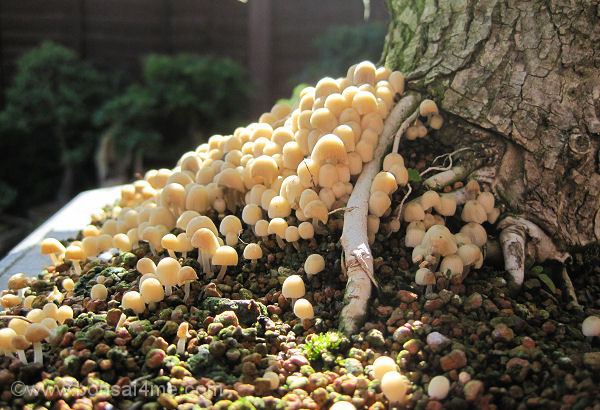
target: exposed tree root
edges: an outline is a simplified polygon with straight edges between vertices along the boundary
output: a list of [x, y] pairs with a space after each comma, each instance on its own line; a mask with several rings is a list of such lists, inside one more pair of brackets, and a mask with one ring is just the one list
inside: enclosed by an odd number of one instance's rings
[[567, 253], [560, 252], [555, 246], [552, 240], [535, 224], [525, 218], [506, 217], [497, 225], [501, 229], [500, 240], [505, 262], [505, 269], [510, 273], [512, 286], [517, 288], [521, 286], [524, 280], [525, 264], [525, 256], [527, 255], [538, 261], [542, 262], [548, 259], [554, 260], [563, 263], [571, 256]]
[[348, 201], [341, 240], [345, 256], [347, 275], [347, 281], [344, 302], [345, 306], [342, 310], [340, 320], [340, 330], [347, 334], [355, 334], [359, 329], [367, 312], [367, 304], [371, 294], [371, 282], [376, 283], [373, 266], [373, 258], [368, 243], [367, 228], [368, 204], [371, 182], [380, 169], [382, 159], [393, 140], [398, 128], [416, 109], [420, 101], [420, 95], [407, 95], [397, 103], [387, 117], [372, 160], [364, 166]]

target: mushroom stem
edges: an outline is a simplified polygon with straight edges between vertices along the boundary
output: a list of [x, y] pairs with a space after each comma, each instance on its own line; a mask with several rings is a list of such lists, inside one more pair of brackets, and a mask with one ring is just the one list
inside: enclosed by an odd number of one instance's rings
[[73, 259], [72, 264], [77, 275], [80, 275], [81, 273], [81, 267], [79, 261]]
[[328, 233], [327, 232], [325, 228], [323, 226], [318, 219], [314, 218], [312, 218], [312, 223], [314, 230], [314, 232], [320, 234], [320, 235], [324, 235]]
[[176, 353], [181, 355], [182, 354], [185, 352], [186, 338], [178, 338], [177, 345]]
[[58, 265], [59, 264], [59, 260], [55, 253], [50, 253], [52, 254], [49, 254], [52, 261], [54, 265]]
[[222, 265], [218, 275], [217, 276], [216, 280], [215, 280], [217, 283], [221, 281], [224, 277], [226, 273], [227, 267], [227, 265]]
[[203, 250], [200, 249], [199, 252], [200, 253], [198, 262], [202, 263], [203, 269], [203, 274], [207, 274], [212, 271], [211, 270], [209, 260], [207, 253]]
[[184, 285], [184, 295], [183, 302], [186, 303], [189, 298], [190, 294], [191, 281], [187, 281]]
[[171, 296], [172, 292], [172, 286], [168, 285], [164, 285], [165, 289], [165, 295], [166, 297]]
[[42, 343], [40, 342], [35, 342], [33, 343], [34, 353], [34, 363], [38, 363], [43, 364], [43, 360]]
[[17, 350], [17, 355], [20, 361], [24, 364], [28, 364], [28, 363], [24, 350]]
[[187, 251], [183, 251], [182, 254], [182, 258], [185, 260], [187, 257]]
[[178, 259], [177, 258], [174, 251], [171, 249], [167, 249], [169, 256], [174, 259]]
[[283, 250], [285, 247], [285, 243], [279, 235], [276, 235], [276, 240], [279, 247]]
[[293, 243], [292, 241], [292, 244], [297, 251], [300, 251], [300, 247], [298, 243], [298, 241], [294, 241]]

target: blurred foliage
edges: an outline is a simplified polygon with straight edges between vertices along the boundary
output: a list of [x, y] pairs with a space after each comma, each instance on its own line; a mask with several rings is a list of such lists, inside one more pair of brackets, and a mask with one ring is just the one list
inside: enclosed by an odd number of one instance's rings
[[324, 35], [317, 38], [315, 44], [318, 54], [317, 58], [311, 63], [294, 79], [294, 83], [306, 82], [314, 83], [324, 76], [336, 77], [345, 76], [348, 67], [361, 61], [368, 60], [377, 63], [381, 55], [387, 30], [385, 24], [378, 22], [373, 22], [355, 26], [335, 26], [328, 30]]
[[[17, 64], [17, 72], [6, 92], [4, 109], [0, 114], [0, 149], [4, 156], [0, 168], [3, 184], [2, 192], [17, 192], [13, 197], [13, 208], [19, 210], [40, 202], [46, 202], [56, 198], [58, 188], [65, 179], [66, 174], [77, 175], [77, 183], [80, 188], [93, 180], [93, 169], [89, 162], [96, 144], [98, 133], [91, 121], [92, 115], [109, 93], [112, 87], [108, 79], [78, 57], [72, 50], [51, 42], [45, 42], [21, 57]], [[5, 197], [3, 205], [9, 206]], [[63, 190], [71, 188], [63, 185]]]
[[234, 124], [243, 117], [250, 91], [243, 67], [229, 59], [196, 56], [184, 54], [176, 56], [152, 55], [143, 60], [143, 84], [135, 84], [130, 86], [121, 94], [106, 102], [96, 115], [95, 122], [99, 126], [112, 129], [118, 151], [142, 150], [145, 165], [157, 167], [172, 167], [182, 153], [193, 148], [219, 129], [233, 128]]

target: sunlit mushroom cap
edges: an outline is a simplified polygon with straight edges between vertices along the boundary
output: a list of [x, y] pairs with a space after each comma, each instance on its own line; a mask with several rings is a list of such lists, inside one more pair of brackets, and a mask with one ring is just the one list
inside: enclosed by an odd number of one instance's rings
[[475, 222], [481, 224], [487, 221], [487, 214], [485, 209], [483, 205], [479, 201], [475, 200], [470, 200], [465, 203], [461, 215], [461, 219], [466, 222]]
[[321, 163], [329, 162], [334, 164], [339, 163], [348, 163], [346, 149], [342, 140], [337, 136], [333, 134], [327, 134], [320, 138], [315, 145], [311, 154], [311, 159], [316, 162]]
[[586, 337], [596, 336], [600, 337], [600, 316], [588, 316], [582, 323], [582, 332]]
[[236, 168], [228, 168], [224, 169], [216, 175], [214, 179], [217, 184], [221, 186], [241, 192], [245, 192], [245, 188], [242, 177], [236, 166]]
[[388, 194], [382, 191], [376, 191], [371, 193], [368, 203], [369, 209], [369, 213], [378, 217], [382, 217], [391, 206], [391, 200]]
[[177, 260], [171, 257], [167, 257], [160, 260], [156, 268], [156, 272], [158, 276], [161, 283], [166, 286], [174, 286], [178, 284], [178, 273], [181, 268], [181, 266]]
[[322, 271], [325, 267], [325, 261], [322, 255], [318, 254], [312, 254], [307, 257], [304, 264], [304, 268], [305, 272], [309, 275], [314, 275]]
[[66, 249], [57, 239], [53, 238], [45, 238], [41, 243], [41, 253], [46, 255], [51, 254], [60, 254], [64, 253]]
[[417, 221], [421, 221], [424, 219], [425, 215], [423, 207], [419, 202], [415, 201], [411, 201], [406, 204], [403, 211], [403, 215], [404, 221], [408, 222]]
[[254, 243], [251, 243], [245, 246], [244, 250], [243, 255], [245, 259], [254, 260], [262, 258], [263, 254], [262, 249], [258, 244]]
[[214, 254], [218, 247], [220, 246], [216, 236], [210, 229], [206, 228], [200, 228], [194, 233], [190, 242], [195, 247], [210, 254]]
[[152, 273], [156, 273], [156, 267], [155, 262], [150, 259], [145, 257], [140, 259], [139, 259], [136, 264], [136, 268], [143, 276], [143, 274]]
[[238, 261], [238, 255], [235, 249], [230, 246], [225, 245], [218, 248], [213, 255], [212, 259], [212, 263], [215, 265], [226, 266], [230, 266], [237, 265]]
[[189, 330], [189, 323], [187, 322], [182, 322], [179, 326], [177, 332], [177, 337], [180, 338], [185, 338], [189, 337], [188, 328]]
[[282, 292], [283, 296], [287, 299], [297, 299], [303, 297], [305, 293], [305, 285], [303, 279], [298, 275], [292, 275], [287, 277], [284, 282], [282, 286]]
[[189, 281], [197, 280], [198, 278], [196, 271], [190, 266], [182, 266], [177, 275], [178, 284], [181, 285]]
[[376, 191], [382, 191], [388, 195], [392, 193], [397, 190], [397, 185], [395, 177], [392, 173], [385, 171], [380, 171], [374, 178], [371, 185], [370, 192], [372, 193]]
[[219, 227], [220, 232], [222, 235], [226, 235], [229, 233], [234, 233], [237, 235], [242, 229], [241, 221], [234, 215], [226, 215], [222, 220]]
[[439, 375], [432, 378], [429, 383], [428, 390], [428, 394], [432, 399], [439, 400], [446, 398], [449, 392], [450, 388], [450, 382], [444, 375]]
[[42, 341], [46, 338], [50, 336], [50, 330], [41, 323], [32, 323], [25, 329], [24, 335], [27, 340], [32, 343], [38, 343]]
[[320, 221], [324, 224], [326, 224], [328, 219], [328, 209], [326, 205], [319, 199], [310, 202], [302, 209], [306, 217], [316, 219]]
[[443, 272], [449, 271], [453, 275], [458, 275], [460, 276], [463, 272], [464, 267], [462, 260], [460, 256], [456, 254], [452, 254], [444, 257], [441, 262], [440, 267], [440, 271]]
[[145, 304], [142, 298], [141, 294], [136, 291], [128, 291], [123, 295], [121, 303], [124, 309], [128, 308], [133, 310], [137, 314], [142, 313], [145, 309]]
[[386, 373], [392, 371], [396, 371], [397, 366], [395, 360], [388, 356], [380, 356], [373, 362], [374, 374], [376, 379], [381, 380]]
[[415, 276], [415, 283], [418, 285], [423, 286], [434, 285], [436, 282], [435, 276], [433, 272], [429, 269], [427, 268], [421, 268], [416, 271]]
[[142, 298], [145, 303], [158, 302], [162, 301], [165, 295], [163, 286], [158, 279], [153, 278], [149, 278], [140, 283], [140, 293]]
[[311, 319], [314, 317], [314, 312], [312, 304], [308, 300], [301, 298], [296, 301], [294, 305], [294, 314], [302, 320]]
[[392, 371], [385, 373], [381, 380], [381, 388], [383, 393], [390, 402], [396, 402], [403, 401], [406, 395], [407, 383], [405, 379], [396, 371]]

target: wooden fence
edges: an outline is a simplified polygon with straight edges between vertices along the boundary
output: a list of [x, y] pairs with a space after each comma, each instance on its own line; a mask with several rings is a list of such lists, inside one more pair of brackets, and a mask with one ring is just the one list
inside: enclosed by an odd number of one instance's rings
[[[149, 53], [163, 53], [170, 54], [184, 52], [231, 57], [246, 67], [257, 90], [253, 103], [254, 113], [263, 111], [278, 98], [288, 96], [293, 85], [288, 80], [315, 56], [314, 39], [333, 25], [357, 25], [363, 23], [363, 4], [361, 0], [249, 0], [247, 4], [234, 0], [0, 0], [0, 90], [2, 94], [15, 70], [15, 63], [19, 56], [46, 38], [75, 49], [82, 56], [102, 68], [120, 68], [135, 76], [139, 75], [139, 57]], [[387, 15], [382, 1], [371, 2], [371, 21], [387, 21]]]

